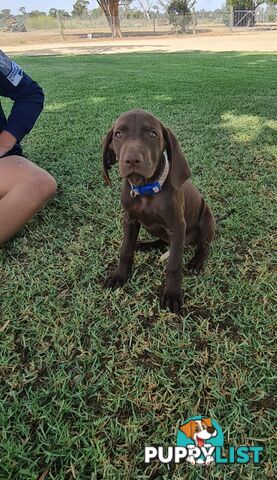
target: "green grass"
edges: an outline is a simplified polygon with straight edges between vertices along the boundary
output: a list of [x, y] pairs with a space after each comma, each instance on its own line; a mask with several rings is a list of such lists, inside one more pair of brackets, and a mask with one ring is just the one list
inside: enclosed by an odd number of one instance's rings
[[[25, 154], [54, 175], [60, 185], [60, 194], [0, 252], [0, 282], [1, 334], [1, 410], [0, 479], [34, 480], [48, 470], [47, 480], [244, 479], [262, 480], [275, 478], [273, 459], [274, 414], [273, 371], [274, 350], [272, 249], [274, 220], [273, 197], [276, 120], [276, 58], [271, 55], [189, 53], [185, 54], [142, 54], [60, 57], [20, 58], [20, 63], [46, 90], [46, 107], [34, 130], [24, 142]], [[137, 253], [132, 278], [125, 287], [115, 292], [103, 291], [102, 284], [106, 274], [117, 262], [121, 238], [120, 179], [115, 167], [112, 172], [113, 188], [104, 187], [101, 175], [101, 140], [116, 117], [130, 108], [142, 108], [152, 112], [174, 131], [189, 159], [195, 184], [203, 193], [215, 214], [224, 214], [232, 207], [236, 212], [220, 224], [204, 274], [198, 277], [184, 275], [185, 306], [181, 317], [159, 309], [158, 296], [164, 281], [165, 265], [158, 263], [160, 252]], [[147, 467], [143, 463], [144, 445], [173, 445], [180, 422], [196, 414], [206, 414], [217, 420], [223, 428], [226, 445], [263, 445], [266, 449], [260, 466], [220, 466], [204, 469], [182, 465], [169, 473], [167, 467], [154, 463]], [[186, 261], [192, 255], [190, 250], [183, 256]]]

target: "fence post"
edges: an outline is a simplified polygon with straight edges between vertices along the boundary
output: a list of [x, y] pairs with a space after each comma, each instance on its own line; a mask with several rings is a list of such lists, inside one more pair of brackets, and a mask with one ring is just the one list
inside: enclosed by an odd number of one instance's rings
[[233, 22], [234, 18], [233, 13], [233, 8], [231, 5], [230, 10], [230, 32], [232, 32], [233, 26]]
[[93, 26], [92, 15], [89, 15], [90, 23], [93, 30]]
[[26, 20], [27, 14], [24, 12], [22, 16], [23, 18], [23, 24], [25, 28], [26, 32], [27, 31], [26, 26]]
[[196, 34], [196, 18], [195, 7], [193, 7], [192, 10], [192, 14], [193, 30], [193, 34]]
[[155, 18], [155, 13], [153, 10], [153, 29], [154, 33], [156, 33]]
[[61, 16], [59, 11], [57, 9], [56, 13], [59, 29], [61, 39], [64, 41], [63, 24]]

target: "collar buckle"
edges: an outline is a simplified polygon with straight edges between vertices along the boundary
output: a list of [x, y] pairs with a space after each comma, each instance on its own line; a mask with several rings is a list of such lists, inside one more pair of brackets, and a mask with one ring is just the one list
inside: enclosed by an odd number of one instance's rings
[[135, 198], [137, 196], [139, 196], [139, 194], [134, 188], [131, 183], [131, 187], [130, 194], [132, 198]]

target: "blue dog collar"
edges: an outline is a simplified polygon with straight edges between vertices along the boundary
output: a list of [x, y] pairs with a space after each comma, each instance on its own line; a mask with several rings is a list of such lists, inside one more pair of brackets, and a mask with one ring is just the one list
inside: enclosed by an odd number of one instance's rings
[[131, 187], [130, 194], [133, 199], [137, 196], [151, 196], [160, 192], [165, 181], [168, 175], [169, 169], [169, 163], [166, 150], [163, 152], [165, 159], [165, 165], [163, 171], [160, 176], [156, 182], [147, 184], [142, 186], [136, 186], [134, 185], [129, 181]]
[[147, 184], [143, 186], [131, 186], [131, 196], [134, 197], [140, 195], [140, 196], [149, 195], [153, 195], [157, 193], [161, 190], [161, 186], [159, 182], [154, 182], [156, 183]]

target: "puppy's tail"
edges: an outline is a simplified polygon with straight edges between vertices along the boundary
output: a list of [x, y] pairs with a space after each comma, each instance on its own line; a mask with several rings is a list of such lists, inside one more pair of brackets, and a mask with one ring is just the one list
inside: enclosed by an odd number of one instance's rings
[[225, 214], [221, 216], [215, 216], [216, 225], [217, 224], [221, 222], [221, 221], [226, 219], [235, 212], [235, 209], [231, 209]]

